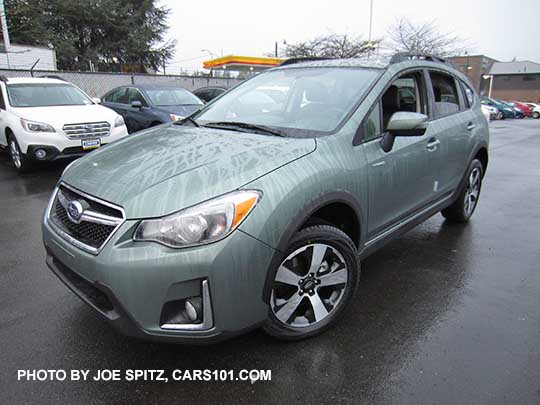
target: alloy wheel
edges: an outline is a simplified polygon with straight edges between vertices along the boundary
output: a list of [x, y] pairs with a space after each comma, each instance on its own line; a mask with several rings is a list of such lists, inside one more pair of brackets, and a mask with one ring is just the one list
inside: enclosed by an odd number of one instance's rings
[[17, 169], [20, 169], [22, 164], [21, 161], [21, 157], [19, 148], [15, 140], [12, 139], [10, 142], [10, 150], [11, 158], [13, 163]]
[[471, 172], [469, 176], [467, 188], [465, 194], [464, 204], [464, 208], [467, 218], [471, 216], [476, 206], [478, 199], [480, 191], [480, 187], [481, 175], [479, 168], [475, 167]]
[[316, 243], [304, 246], [291, 253], [280, 265], [276, 273], [272, 288], [271, 299], [271, 309], [276, 318], [282, 323], [290, 327], [299, 328], [311, 326], [324, 320], [336, 309], [344, 296], [348, 280], [348, 270], [345, 260], [339, 251], [333, 247], [322, 243]]

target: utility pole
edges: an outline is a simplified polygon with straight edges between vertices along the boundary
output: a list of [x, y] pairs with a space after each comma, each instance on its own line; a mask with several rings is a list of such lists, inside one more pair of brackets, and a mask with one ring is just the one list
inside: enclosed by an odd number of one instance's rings
[[278, 58], [278, 43], [276, 40], [275, 45], [275, 58]]
[[368, 51], [367, 56], [368, 54], [368, 59], [370, 58], [372, 50], [372, 38], [373, 18], [373, 0], [370, 0], [370, 11], [369, 24], [368, 43], [369, 48]]
[[368, 42], [371, 43], [372, 37], [373, 18], [373, 0], [370, 0], [370, 14], [369, 25], [369, 29]]
[[8, 69], [12, 68], [10, 66], [9, 55], [10, 45], [9, 32], [8, 30], [6, 17], [4, 0], [0, 0], [0, 20], [2, 28], [3, 43], [5, 49], [8, 68]]

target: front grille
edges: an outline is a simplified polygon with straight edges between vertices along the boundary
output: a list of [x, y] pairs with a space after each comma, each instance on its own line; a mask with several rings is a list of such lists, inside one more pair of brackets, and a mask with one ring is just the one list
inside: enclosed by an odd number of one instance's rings
[[[60, 185], [53, 199], [48, 216], [50, 220], [60, 232], [60, 235], [77, 246], [92, 253], [97, 254], [101, 249], [113, 233], [121, 224], [124, 220], [124, 215], [122, 210], [113, 206], [110, 204], [76, 191], [63, 185]], [[77, 220], [68, 214], [68, 208], [69, 202], [77, 201], [84, 209], [82, 216]]]
[[110, 133], [111, 126], [108, 122], [104, 121], [105, 122], [82, 123], [70, 124], [66, 124], [62, 127], [69, 139], [80, 139], [90, 137], [107, 137]]

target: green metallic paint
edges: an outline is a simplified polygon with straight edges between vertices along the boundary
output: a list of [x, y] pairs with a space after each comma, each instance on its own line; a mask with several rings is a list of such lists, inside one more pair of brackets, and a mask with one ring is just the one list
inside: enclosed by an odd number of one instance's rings
[[[211, 332], [172, 332], [159, 329], [159, 316], [164, 300], [173, 298], [181, 290], [179, 283], [204, 278], [210, 279], [215, 323], [212, 333], [242, 330], [265, 320], [268, 312], [263, 292], [274, 259], [281, 255], [290, 234], [295, 231], [315, 208], [336, 200], [348, 203], [357, 213], [360, 226], [359, 255], [365, 250], [369, 239], [380, 234], [401, 218], [455, 190], [477, 148], [488, 144], [488, 130], [478, 102], [470, 110], [437, 120], [430, 118], [426, 133], [419, 137], [398, 137], [391, 152], [382, 152], [378, 139], [353, 146], [353, 139], [366, 114], [397, 75], [412, 69], [431, 69], [447, 71], [468, 83], [461, 73], [428, 61], [408, 61], [389, 66], [363, 100], [333, 134], [315, 139], [284, 138], [183, 126], [163, 126], [137, 134], [93, 153], [73, 164], [61, 180], [89, 194], [122, 206], [128, 218], [98, 256], [86, 254], [58, 237], [45, 221], [43, 228], [44, 243], [68, 266], [90, 281], [99, 281], [109, 286], [144, 330], [155, 335], [183, 336], [204, 335]], [[238, 188], [262, 190], [265, 195], [247, 218], [230, 236], [218, 242], [193, 248], [173, 249], [151, 242], [135, 242], [131, 239], [137, 218], [156, 217], [171, 213]], [[431, 137], [439, 137], [441, 143], [437, 153], [431, 154], [424, 149]], [[477, 125], [473, 131], [466, 130], [471, 120]]]
[[128, 218], [146, 218], [163, 216], [231, 191], [277, 168], [314, 151], [315, 143], [313, 139], [282, 138], [255, 134], [175, 125], [171, 124], [140, 133], [96, 151], [73, 164], [61, 179], [68, 184], [89, 194], [123, 207]]

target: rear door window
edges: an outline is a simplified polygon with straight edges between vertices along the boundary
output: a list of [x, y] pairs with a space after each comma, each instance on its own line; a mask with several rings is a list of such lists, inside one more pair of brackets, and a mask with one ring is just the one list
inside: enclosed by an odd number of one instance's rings
[[435, 118], [439, 118], [457, 113], [460, 111], [459, 97], [455, 79], [451, 76], [443, 73], [435, 72], [429, 72], [434, 98], [434, 109], [433, 114]]
[[127, 88], [121, 88], [114, 90], [108, 94], [104, 97], [104, 101], [109, 102], [123, 104], [127, 104], [127, 101], [125, 97], [126, 92]]

